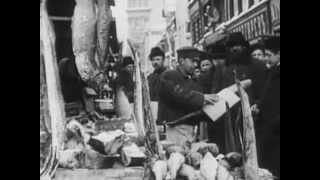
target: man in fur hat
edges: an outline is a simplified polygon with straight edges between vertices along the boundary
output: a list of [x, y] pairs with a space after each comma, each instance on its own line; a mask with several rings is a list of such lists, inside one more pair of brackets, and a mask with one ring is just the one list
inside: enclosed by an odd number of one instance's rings
[[[250, 103], [254, 104], [258, 101], [261, 90], [263, 85], [264, 77], [265, 67], [262, 62], [253, 61], [250, 56], [249, 51], [249, 43], [245, 39], [241, 32], [237, 32], [235, 33], [231, 33], [227, 39], [225, 44], [226, 48], [226, 58], [225, 65], [218, 67], [216, 72], [214, 76], [214, 82], [213, 92], [218, 92], [223, 89], [235, 83], [234, 76], [234, 71], [236, 72], [239, 80], [252, 79], [252, 85], [246, 90], [249, 96]], [[238, 104], [231, 109], [230, 114], [233, 124], [224, 124], [225, 121], [217, 121], [215, 126], [217, 127], [215, 133], [213, 137], [215, 141], [219, 141], [221, 148], [226, 153], [234, 151], [241, 152], [241, 146], [239, 141], [234, 144], [228, 144], [229, 140], [225, 138], [232, 136], [232, 134], [227, 134], [230, 132], [235, 132], [237, 137], [238, 129], [242, 127], [240, 122], [235, 123], [235, 119], [242, 119], [238, 118], [239, 114], [240, 105]], [[239, 138], [235, 138], [238, 140]]]
[[[196, 48], [190, 47], [184, 47], [178, 50], [177, 50], [179, 66], [174, 70], [168, 70], [162, 73], [160, 78], [159, 95], [159, 104], [158, 119], [159, 123], [164, 122], [171, 122], [188, 114], [196, 111], [201, 110], [204, 105], [209, 103], [213, 104], [218, 101], [218, 96], [214, 94], [203, 94], [202, 89], [192, 77], [195, 68], [195, 64], [194, 62], [196, 58], [199, 58], [199, 52]], [[196, 117], [194, 118], [190, 118], [185, 121], [178, 124], [167, 127], [167, 140], [179, 145], [184, 145], [188, 141], [192, 141], [195, 135], [193, 131], [194, 125], [198, 124], [198, 118]]]
[[161, 73], [165, 71], [167, 69], [164, 67], [164, 63], [165, 57], [164, 53], [159, 47], [156, 47], [152, 48], [150, 53], [149, 58], [151, 62], [154, 69], [154, 70], [148, 77], [149, 86], [150, 94], [151, 101], [158, 101], [159, 99], [158, 93], [159, 89], [160, 77]]

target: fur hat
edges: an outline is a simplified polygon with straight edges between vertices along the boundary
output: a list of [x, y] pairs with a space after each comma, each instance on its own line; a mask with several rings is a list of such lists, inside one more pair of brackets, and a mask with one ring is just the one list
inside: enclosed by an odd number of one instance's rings
[[211, 55], [213, 59], [218, 59], [227, 57], [226, 56], [226, 47], [223, 45], [216, 45], [218, 46], [214, 46], [209, 52]]
[[270, 51], [276, 52], [280, 50], [280, 37], [272, 36], [274, 37], [271, 37], [265, 40], [264, 43], [265, 49], [272, 50]]
[[154, 47], [153, 49], [152, 47], [149, 57], [150, 61], [153, 57], [157, 56], [161, 56], [164, 57], [165, 55], [163, 51], [162, 51], [160, 47]]
[[240, 45], [244, 46], [245, 47], [249, 48], [250, 44], [249, 43], [244, 37], [241, 32], [236, 32], [229, 34], [229, 35], [226, 42], [226, 47], [230, 47], [229, 48], [233, 46]]

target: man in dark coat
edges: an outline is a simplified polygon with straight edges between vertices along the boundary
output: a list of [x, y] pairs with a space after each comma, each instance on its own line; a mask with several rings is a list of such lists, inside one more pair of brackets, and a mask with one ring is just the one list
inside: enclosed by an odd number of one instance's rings
[[163, 51], [158, 47], [153, 47], [155, 48], [152, 48], [150, 53], [149, 58], [151, 62], [154, 69], [153, 73], [151, 73], [148, 77], [149, 89], [150, 93], [150, 97], [151, 101], [158, 101], [159, 99], [158, 90], [159, 92], [160, 77], [161, 73], [165, 71], [166, 69], [164, 66], [164, 60], [165, 56]]
[[200, 60], [199, 67], [200, 65], [201, 74], [199, 78], [199, 83], [202, 85], [204, 93], [211, 93], [211, 89], [213, 81], [213, 75], [215, 70], [215, 66], [213, 64], [212, 60], [212, 56], [206, 52], [202, 51], [201, 50]]
[[[195, 80], [191, 77], [195, 67], [194, 58], [199, 57], [199, 51], [192, 47], [185, 47], [177, 50], [178, 58], [179, 65], [176, 70], [168, 70], [163, 73], [160, 78], [159, 101], [158, 122], [171, 122], [183, 116], [193, 112], [201, 109], [205, 104], [210, 103], [215, 103], [218, 99], [217, 95], [211, 94], [212, 95], [202, 93], [202, 88], [197, 84]], [[166, 131], [167, 133], [167, 139], [172, 142], [179, 145], [184, 145], [184, 143], [188, 141], [192, 141], [194, 137], [193, 131], [194, 125], [198, 123], [196, 119], [192, 118], [187, 121], [172, 126], [168, 126]]]
[[81, 79], [79, 74], [77, 70], [74, 58], [64, 58], [59, 61], [59, 71], [61, 82], [61, 86], [64, 99], [66, 103], [68, 103], [78, 101], [82, 101], [82, 91], [83, 89], [86, 85], [85, 84]]
[[274, 175], [280, 178], [280, 38], [274, 37], [265, 41], [265, 55], [271, 66], [267, 71], [266, 80], [262, 92], [259, 104], [258, 104], [257, 108], [259, 112], [259, 117], [256, 123], [256, 132], [258, 148], [259, 165], [263, 168], [270, 170]]
[[[225, 64], [216, 67], [216, 71], [214, 75], [214, 81], [212, 89], [213, 92], [216, 93], [225, 88], [235, 83], [234, 76], [234, 71], [236, 71], [239, 80], [252, 79], [252, 85], [246, 90], [249, 96], [250, 101], [253, 105], [259, 98], [259, 95], [263, 84], [264, 72], [265, 66], [261, 63], [257, 61], [253, 61], [250, 57], [248, 49], [249, 49], [249, 44], [240, 32], [230, 34], [226, 42], [226, 59]], [[225, 142], [224, 145], [226, 145], [229, 141], [226, 137], [236, 136], [236, 141], [234, 145], [229, 144], [229, 145], [225, 147], [225, 153], [236, 151], [240, 152], [241, 148], [239, 138], [239, 127], [241, 132], [242, 125], [240, 120], [241, 118], [240, 103], [232, 108], [230, 112], [230, 116], [224, 117], [216, 122], [216, 127], [220, 128], [214, 128], [216, 133], [215, 133], [213, 138], [217, 141], [221, 142]], [[230, 117], [232, 122], [231, 124], [225, 124], [226, 117]], [[221, 122], [221, 120], [225, 121], [225, 122]]]
[[116, 88], [119, 87], [124, 87], [124, 91], [130, 103], [133, 103], [134, 99], [134, 83], [133, 79], [134, 63], [133, 59], [129, 56], [124, 56], [123, 59], [119, 73], [119, 74], [115, 81], [116, 82], [115, 84]]

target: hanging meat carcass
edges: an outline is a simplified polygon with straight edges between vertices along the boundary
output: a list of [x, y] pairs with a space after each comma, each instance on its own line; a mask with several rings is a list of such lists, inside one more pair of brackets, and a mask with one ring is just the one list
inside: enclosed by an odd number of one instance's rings
[[113, 18], [112, 17], [112, 12], [109, 4], [110, 0], [97, 0], [97, 53], [99, 61], [99, 66], [101, 70], [104, 66], [105, 68], [106, 58], [107, 56], [109, 51], [108, 46], [109, 48], [109, 39], [111, 23]]
[[46, 7], [46, 1], [43, 1], [40, 7], [40, 61], [42, 59], [45, 78], [47, 99], [47, 106], [51, 127], [51, 146], [50, 151], [43, 166], [40, 170], [40, 180], [42, 177], [47, 179], [51, 177], [55, 171], [58, 165], [59, 156], [61, 151], [63, 150], [65, 137], [65, 114], [64, 110], [63, 99], [61, 91], [60, 82], [58, 71], [56, 55], [55, 48], [55, 36], [52, 25], [49, 19]]
[[76, 65], [79, 72], [80, 76], [85, 82], [89, 83], [93, 83], [95, 78], [98, 73], [98, 63], [95, 58], [96, 50], [96, 24], [97, 20], [96, 11], [96, 6], [93, 0], [76, 0], [76, 5], [74, 11], [72, 22], [72, 38], [73, 50], [75, 57]]

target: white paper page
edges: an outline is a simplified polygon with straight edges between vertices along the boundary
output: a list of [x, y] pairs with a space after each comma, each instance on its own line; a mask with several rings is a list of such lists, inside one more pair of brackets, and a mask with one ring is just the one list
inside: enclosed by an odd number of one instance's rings
[[240, 101], [240, 98], [232, 91], [227, 88], [219, 92], [218, 94], [220, 98], [220, 101], [213, 105], [208, 105], [204, 106], [202, 110], [209, 116], [212, 121], [215, 121], [221, 117], [227, 111], [225, 102], [228, 102], [230, 108]]

